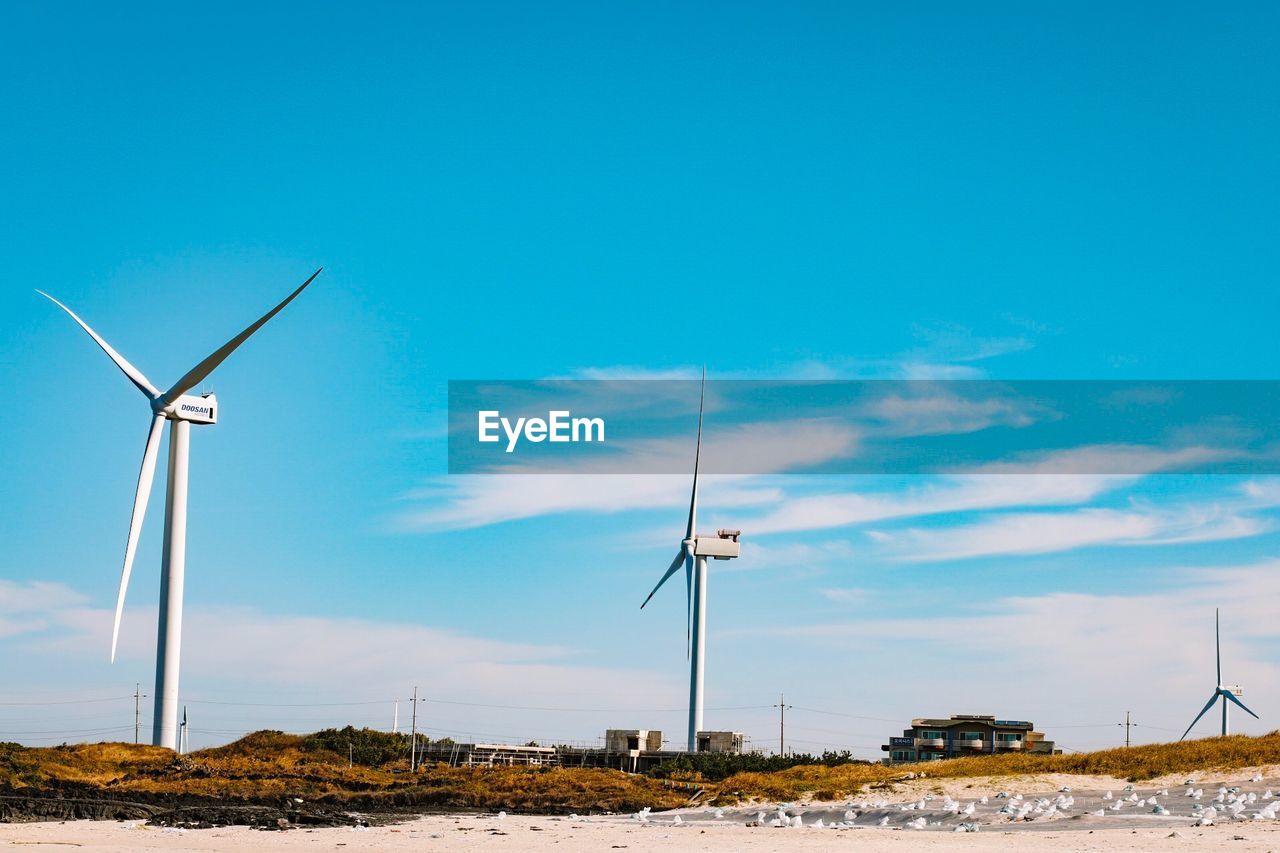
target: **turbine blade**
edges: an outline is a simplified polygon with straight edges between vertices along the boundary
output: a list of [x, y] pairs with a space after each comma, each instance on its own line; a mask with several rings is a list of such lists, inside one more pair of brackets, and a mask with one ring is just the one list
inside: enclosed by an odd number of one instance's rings
[[671, 565], [641, 605], [642, 610], [649, 601], [658, 590], [678, 569], [684, 560], [686, 548], [682, 545]]
[[1199, 714], [1195, 718], [1181, 737], [1179, 741], [1183, 740], [1194, 726], [1212, 707], [1216, 703], [1219, 693], [1216, 690]]
[[111, 659], [113, 663], [116, 655], [118, 637], [127, 588], [155, 472], [160, 438], [165, 417], [157, 414], [152, 421], [141, 466], [131, 519], [115, 612], [112, 636]]
[[1222, 685], [1221, 666], [1220, 643], [1219, 614], [1219, 610], [1215, 607], [1215, 648], [1217, 671], [1217, 684]]
[[136, 368], [125, 359], [79, 317], [62, 303], [48, 294], [38, 290], [36, 292], [48, 299], [59, 307], [73, 319], [100, 347], [133, 384], [150, 398], [154, 399], [159, 393], [158, 389]]
[[236, 349], [263, 325], [278, 313], [302, 292], [322, 270], [322, 267], [310, 276], [306, 281], [275, 307], [197, 365], [174, 384], [163, 396], [165, 403], [170, 404], [180, 396], [194, 387], [204, 379]]
[[698, 486], [698, 480], [700, 464], [700, 448], [705, 396], [705, 385], [706, 379], [704, 366], [701, 387], [696, 447], [695, 456], [695, 466], [690, 506], [685, 538], [689, 539], [693, 537], [695, 533]]
[[1228, 690], [1229, 691], [1224, 691], [1222, 695], [1248, 713], [1256, 719], [1260, 719], [1257, 714], [1247, 707], [1241, 700]]

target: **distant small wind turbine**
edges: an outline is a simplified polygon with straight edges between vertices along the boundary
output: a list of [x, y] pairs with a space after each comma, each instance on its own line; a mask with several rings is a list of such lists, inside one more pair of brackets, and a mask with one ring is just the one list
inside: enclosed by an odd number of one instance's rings
[[42, 291], [36, 291], [62, 309], [89, 335], [124, 374], [148, 399], [151, 420], [135, 495], [113, 623], [111, 658], [114, 662], [125, 597], [155, 471], [162, 428], [166, 420], [170, 423], [169, 459], [159, 611], [153, 745], [182, 750], [178, 714], [178, 695], [185, 559], [189, 439], [190, 424], [216, 424], [218, 410], [215, 395], [188, 396], [188, 392], [210, 375], [229, 355], [301, 293], [320, 273], [319, 269], [284, 300], [189, 371], [167, 391], [162, 392], [65, 305]]
[[1237, 685], [1224, 685], [1222, 679], [1220, 644], [1219, 613], [1215, 608], [1215, 647], [1217, 666], [1217, 684], [1213, 694], [1180, 739], [1184, 740], [1194, 726], [1212, 707], [1220, 698], [1222, 703], [1221, 718], [1221, 736], [1227, 736], [1229, 732], [1229, 703], [1233, 703], [1255, 718], [1259, 719], [1257, 715], [1245, 705], [1238, 697], [1243, 694], [1243, 689]]
[[687, 599], [687, 642], [691, 646], [690, 677], [690, 702], [688, 732], [688, 751], [696, 753], [698, 732], [702, 730], [703, 721], [706, 629], [707, 557], [730, 559], [738, 557], [740, 552], [739, 537], [740, 531], [722, 530], [714, 537], [696, 535], [696, 519], [701, 438], [706, 378], [704, 369], [702, 378], [692, 491], [685, 536], [675, 557], [668, 569], [641, 605], [642, 610], [661, 586], [683, 565], [686, 573]]

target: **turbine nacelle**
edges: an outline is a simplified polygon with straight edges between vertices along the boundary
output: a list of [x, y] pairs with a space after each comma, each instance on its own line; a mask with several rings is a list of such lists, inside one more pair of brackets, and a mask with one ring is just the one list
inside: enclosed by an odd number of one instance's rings
[[201, 395], [181, 395], [172, 404], [164, 405], [163, 397], [153, 401], [153, 411], [169, 420], [181, 420], [196, 424], [211, 425], [217, 423], [217, 401], [215, 393]]
[[719, 560], [726, 560], [740, 557], [740, 544], [738, 540], [741, 531], [734, 531], [720, 530], [716, 537], [698, 536], [693, 540], [693, 552], [695, 556], [704, 556]]

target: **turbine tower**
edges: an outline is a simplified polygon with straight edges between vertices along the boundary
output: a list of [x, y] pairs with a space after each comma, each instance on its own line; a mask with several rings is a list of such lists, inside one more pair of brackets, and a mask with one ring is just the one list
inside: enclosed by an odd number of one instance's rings
[[1219, 611], [1215, 608], [1215, 647], [1217, 666], [1217, 684], [1214, 692], [1204, 707], [1196, 717], [1180, 739], [1183, 740], [1194, 726], [1212, 707], [1220, 698], [1222, 703], [1221, 714], [1221, 735], [1225, 737], [1229, 734], [1229, 703], [1233, 703], [1258, 720], [1258, 715], [1248, 708], [1238, 697], [1243, 694], [1243, 689], [1237, 685], [1224, 685], [1222, 679], [1220, 644], [1219, 619]]
[[692, 492], [685, 534], [677, 554], [667, 570], [642, 604], [642, 610], [661, 586], [683, 565], [686, 573], [687, 601], [687, 650], [691, 645], [690, 664], [690, 700], [688, 730], [688, 752], [698, 751], [698, 736], [703, 724], [706, 631], [707, 557], [730, 559], [740, 556], [739, 530], [720, 530], [715, 537], [696, 535], [696, 520], [701, 437], [706, 381], [704, 368], [702, 380]]
[[191, 424], [208, 425], [216, 424], [217, 402], [214, 394], [187, 395], [248, 338], [300, 294], [320, 273], [319, 269], [284, 300], [181, 377], [168, 391], [162, 392], [65, 305], [42, 291], [36, 291], [62, 309], [90, 336], [125, 375], [147, 398], [152, 415], [134, 500], [114, 618], [110, 658], [114, 662], [125, 597], [155, 471], [162, 428], [169, 421], [169, 456], [158, 626], [153, 744], [181, 750], [178, 703], [185, 556], [188, 477], [189, 431]]

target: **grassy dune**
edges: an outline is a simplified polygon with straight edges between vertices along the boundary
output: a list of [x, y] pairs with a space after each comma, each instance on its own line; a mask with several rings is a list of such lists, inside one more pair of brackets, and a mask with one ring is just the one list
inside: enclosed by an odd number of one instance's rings
[[[272, 805], [292, 796], [334, 807], [371, 812], [403, 812], [452, 809], [508, 810], [514, 812], [627, 812], [647, 806], [659, 809], [683, 806], [690, 793], [651, 778], [598, 769], [504, 768], [454, 768], [433, 764], [411, 774], [391, 736], [356, 729], [302, 736], [260, 731], [228, 745], [180, 756], [161, 748], [112, 743], [36, 748], [0, 743], [0, 794], [91, 797], [159, 803], [199, 801]], [[832, 800], [923, 772], [933, 779], [1051, 773], [1106, 775], [1138, 781], [1165, 775], [1280, 764], [1279, 732], [1255, 738], [1240, 736], [1054, 756], [1013, 755], [973, 757], [893, 767], [862, 763], [831, 766], [809, 765], [773, 772], [740, 772], [704, 785], [717, 802], [730, 803], [746, 798], [793, 800], [806, 796]], [[354, 738], [360, 745], [355, 763], [349, 767], [345, 744]], [[698, 773], [680, 774], [688, 781], [696, 781]]]
[[348, 765], [348, 755], [315, 746], [307, 737], [259, 731], [229, 745], [178, 756], [164, 748], [113, 743], [36, 748], [0, 743], [0, 793], [98, 796], [154, 802], [172, 798], [232, 801], [250, 804], [275, 804], [288, 797], [362, 811], [385, 812], [439, 809], [504, 809], [515, 812], [630, 811], [647, 806], [661, 808], [681, 806], [690, 794], [670, 789], [657, 780], [607, 770], [518, 768], [454, 768], [432, 765], [410, 775], [406, 761], [398, 760], [378, 766]]
[[737, 773], [718, 784], [721, 800], [749, 797], [776, 800], [793, 800], [809, 794], [819, 799], [835, 799], [859, 792], [864, 787], [900, 780], [909, 773], [925, 773], [931, 778], [955, 778], [1053, 773], [1114, 776], [1136, 782], [1171, 774], [1187, 774], [1199, 771], [1222, 770], [1280, 763], [1280, 731], [1259, 737], [1234, 736], [1061, 755], [1037, 755], [1015, 754], [970, 757], [890, 767], [882, 765], [852, 764], [834, 767], [804, 766], [771, 773]]

